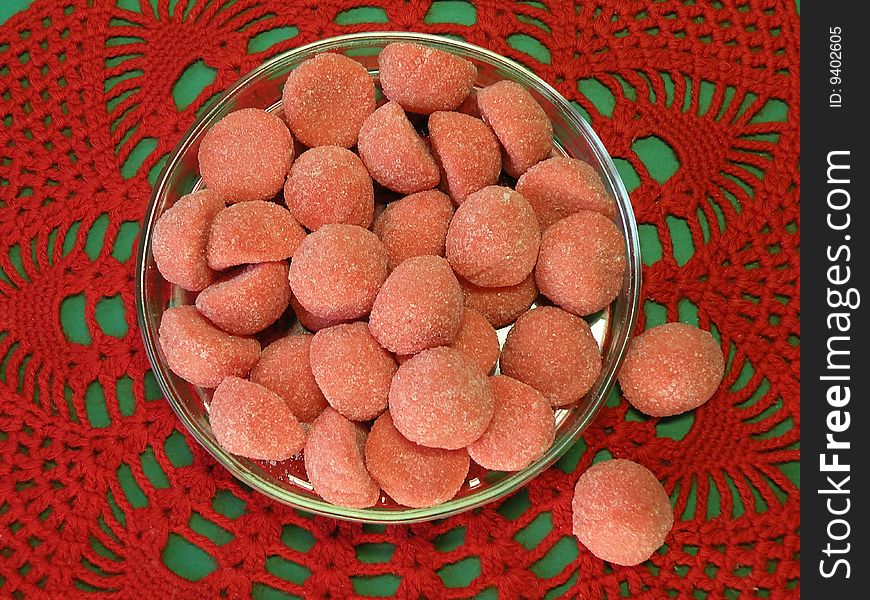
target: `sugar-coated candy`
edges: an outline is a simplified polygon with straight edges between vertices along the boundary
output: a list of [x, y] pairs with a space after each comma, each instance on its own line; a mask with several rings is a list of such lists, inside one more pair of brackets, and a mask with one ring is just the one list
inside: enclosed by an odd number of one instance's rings
[[231, 376], [224, 379], [215, 390], [209, 406], [209, 418], [212, 430], [220, 446], [230, 453], [254, 459], [273, 461], [286, 460], [302, 450], [305, 439], [305, 432], [282, 398], [265, 387], [241, 378]]
[[256, 363], [260, 353], [260, 344], [254, 339], [234, 336], [219, 329], [206, 319], [194, 306], [187, 305], [169, 308], [162, 315], [159, 330], [159, 343], [167, 364], [175, 374], [194, 385], [206, 388], [214, 388], [227, 376], [245, 377]]
[[290, 281], [292, 292], [300, 304], [315, 315], [328, 319], [341, 320], [359, 318], [369, 313], [376, 296], [387, 276], [387, 256], [385, 248], [375, 234], [359, 226], [343, 224], [328, 224], [306, 237], [295, 255], [290, 267]]
[[430, 139], [432, 150], [443, 171], [447, 189], [451, 198], [455, 204], [460, 205], [468, 195], [497, 182], [501, 169], [501, 149], [494, 133], [482, 120], [457, 112], [436, 112], [431, 115], [428, 122]]
[[322, 53], [303, 62], [290, 73], [283, 89], [283, 108], [286, 121], [293, 135], [308, 147], [332, 145], [348, 148], [355, 146], [362, 122], [375, 110], [375, 89], [373, 81], [365, 67], [350, 57], [333, 53]]
[[463, 314], [459, 330], [450, 347], [462, 352], [487, 374], [493, 371], [498, 361], [501, 349], [496, 331], [485, 317], [480, 313], [472, 308], [466, 306], [463, 310]]
[[311, 344], [310, 358], [311, 368], [317, 383], [330, 405], [345, 417], [355, 421], [365, 421], [373, 419], [386, 409], [391, 382], [397, 366], [393, 357], [378, 344], [369, 331], [369, 326], [364, 322], [354, 322], [323, 329], [315, 334]]
[[225, 208], [225, 204], [215, 192], [204, 189], [181, 197], [176, 203], [162, 214], [155, 223], [152, 236], [151, 249], [157, 267], [164, 279], [188, 291], [199, 291], [211, 284], [215, 276], [214, 270], [209, 267], [206, 254], [209, 234], [212, 222], [217, 214]]
[[556, 407], [565, 406], [577, 401], [590, 390], [599, 375], [602, 363], [599, 348], [589, 326], [584, 320], [557, 307], [541, 306], [522, 314], [509, 331], [503, 347], [500, 362], [501, 373], [528, 384], [540, 392]]
[[574, 534], [585, 547], [597, 557], [617, 565], [632, 566], [645, 561], [663, 544], [673, 525], [674, 515], [667, 493], [654, 474], [644, 466], [629, 460], [614, 459], [592, 465], [577, 481], [572, 504]]
[[518, 177], [535, 164], [549, 156], [552, 148], [552, 124], [544, 111], [528, 90], [516, 82], [504, 80], [478, 90], [477, 105], [483, 119], [494, 131], [505, 151], [505, 171], [512, 177]]
[[219, 212], [214, 218], [209, 235], [207, 251], [208, 263], [211, 268], [218, 270], [241, 264], [267, 262], [283, 260], [293, 255], [305, 236], [305, 232], [289, 211], [276, 203], [264, 201], [250, 201], [230, 206]]
[[379, 108], [366, 119], [360, 131], [358, 149], [362, 159], [375, 181], [387, 188], [403, 194], [409, 194], [433, 188], [440, 182], [440, 173], [439, 168], [428, 147], [413, 126], [400, 106], [394, 102], [388, 102]]
[[516, 190], [524, 196], [532, 206], [538, 218], [542, 231], [559, 220], [580, 210], [587, 210], [602, 213], [611, 220], [615, 214], [615, 201], [608, 193], [601, 178], [593, 167], [587, 162], [573, 158], [558, 156], [543, 161], [529, 168], [517, 181]]
[[450, 343], [454, 340], [460, 327], [463, 307], [462, 290], [446, 259], [428, 255], [409, 258], [395, 268], [378, 291], [371, 312], [369, 322], [372, 334], [385, 349], [398, 354], [412, 354], [424, 349]]
[[365, 462], [365, 447], [367, 434], [360, 425], [349, 420], [331, 408], [326, 408], [312, 424], [308, 432], [303, 453], [306, 474], [315, 491], [326, 501], [336, 505], [354, 508], [363, 508], [373, 506], [380, 499], [380, 489], [366, 469]]
[[374, 200], [372, 181], [363, 163], [357, 155], [343, 147], [335, 146], [321, 146], [304, 151], [293, 164], [284, 187], [284, 197], [288, 208], [299, 223], [309, 230], [314, 231], [326, 224], [341, 223], [356, 225], [366, 228], [370, 226], [373, 218]]
[[535, 266], [541, 237], [537, 219], [531, 206], [522, 195], [506, 187], [490, 186], [468, 196], [451, 220], [446, 239], [446, 256], [455, 272], [471, 283], [481, 286], [498, 287], [517, 285], [529, 275]]
[[653, 327], [632, 340], [625, 357], [619, 377], [619, 383], [625, 397], [635, 408], [648, 415], [656, 417], [673, 416], [696, 408], [707, 402], [717, 390], [724, 374], [725, 362], [720, 346], [709, 332], [687, 324], [676, 322]]
[[408, 440], [397, 430], [388, 411], [375, 420], [367, 439], [365, 449], [366, 466], [371, 476], [388, 495], [399, 504], [416, 508], [433, 506], [447, 501], [454, 497], [463, 485], [470, 465], [469, 455], [465, 449], [452, 450], [424, 447]]
[[518, 285], [501, 287], [485, 287], [477, 286], [461, 278], [458, 279], [463, 292], [465, 305], [478, 311], [497, 329], [513, 323], [519, 316], [530, 308], [539, 294], [535, 281], [534, 275], [532, 273]]
[[568, 311], [578, 315], [589, 315], [602, 309], [615, 299], [622, 286], [624, 272], [626, 267], [625, 244], [621, 233], [612, 221], [600, 213], [589, 211], [580, 211], [554, 223], [543, 233], [535, 276], [540, 291], [556, 304]]
[[487, 376], [474, 362], [461, 352], [449, 347], [438, 347], [425, 350], [403, 363], [396, 372], [389, 394], [389, 409], [396, 427], [407, 439], [424, 446], [447, 449], [457, 449], [465, 447], [479, 438], [487, 428], [493, 416], [495, 401]]
[[462, 103], [472, 89], [477, 77], [477, 69], [470, 61], [445, 51], [417, 44], [396, 42], [386, 45], [378, 57], [380, 83], [385, 96], [403, 107], [406, 111], [423, 114], [430, 114], [436, 111], [454, 110]]
[[344, 323], [350, 321], [347, 319], [328, 319], [317, 315], [309, 311], [302, 306], [295, 297], [291, 293], [290, 305], [299, 323], [305, 329], [310, 332], [315, 333], [325, 328]]
[[385, 245], [388, 254], [389, 266], [392, 270], [404, 260], [411, 257], [427, 255], [444, 256], [447, 232], [453, 213], [453, 206], [448, 196], [437, 190], [429, 190], [407, 196], [386, 206], [383, 211], [375, 220], [373, 230]]
[[495, 397], [495, 411], [492, 421], [482, 436], [467, 447], [472, 460], [487, 469], [503, 471], [516, 471], [524, 468], [545, 454], [555, 440], [555, 416], [549, 401], [533, 388], [515, 379], [502, 375], [490, 378], [490, 386]]
[[310, 423], [328, 406], [327, 402], [316, 382], [310, 367], [310, 349], [313, 336], [304, 334], [286, 336], [272, 343], [262, 350], [259, 360], [250, 373], [250, 380], [273, 391], [284, 400], [295, 417], [302, 422]]

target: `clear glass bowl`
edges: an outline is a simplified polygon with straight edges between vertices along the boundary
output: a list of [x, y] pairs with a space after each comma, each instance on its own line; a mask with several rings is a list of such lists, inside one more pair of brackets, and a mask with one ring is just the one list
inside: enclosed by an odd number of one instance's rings
[[[441, 518], [478, 507], [513, 492], [555, 462], [577, 440], [596, 415], [612, 387], [629, 340], [638, 310], [641, 279], [641, 266], [638, 234], [628, 195], [614, 165], [598, 137], [569, 102], [544, 81], [515, 62], [472, 44], [427, 34], [395, 32], [369, 32], [336, 37], [297, 48], [269, 60], [230, 87], [204, 111], [176, 147], [162, 171], [150, 201], [140, 241], [137, 266], [137, 313], [145, 347], [162, 392], [186, 428], [217, 461], [248, 486], [277, 500], [306, 511], [337, 518], [374, 523], [407, 523]], [[196, 156], [202, 138], [212, 125], [228, 113], [249, 106], [279, 111], [282, 86], [289, 72], [310, 56], [327, 51], [345, 54], [360, 62], [377, 79], [377, 55], [386, 44], [398, 41], [424, 44], [462, 56], [477, 65], [479, 88], [502, 79], [515, 80], [530, 90], [553, 122], [555, 148], [561, 153], [587, 161], [596, 168], [617, 205], [616, 223], [624, 234], [627, 265], [622, 290], [610, 307], [588, 320], [602, 348], [603, 370], [591, 392], [574, 407], [557, 411], [556, 441], [544, 456], [521, 471], [511, 473], [489, 472], [473, 466], [468, 479], [454, 499], [432, 508], [413, 509], [386, 502], [369, 509], [352, 509], [332, 505], [320, 499], [305, 479], [301, 459], [272, 465], [235, 456], [221, 449], [210, 428], [206, 406], [210, 393], [182, 380], [168, 369], [158, 343], [158, 329], [163, 311], [169, 306], [192, 302], [192, 296], [167, 283], [158, 273], [151, 251], [152, 232], [157, 218], [183, 195], [201, 187]], [[509, 327], [498, 332], [502, 342]]]

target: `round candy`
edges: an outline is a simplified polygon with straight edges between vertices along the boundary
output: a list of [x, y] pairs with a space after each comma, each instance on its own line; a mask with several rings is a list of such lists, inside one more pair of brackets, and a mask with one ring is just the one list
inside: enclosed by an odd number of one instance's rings
[[316, 315], [328, 319], [339, 320], [359, 318], [369, 313], [378, 291], [387, 277], [387, 255], [384, 246], [372, 232], [358, 226], [342, 224], [330, 224], [307, 236], [296, 253], [290, 267], [290, 282], [293, 293], [301, 305]]
[[380, 347], [369, 331], [368, 325], [362, 322], [337, 325], [315, 333], [311, 346], [311, 368], [318, 385], [331, 406], [345, 417], [355, 421], [365, 421], [373, 419], [386, 409], [391, 382], [397, 366], [391, 355]]
[[532, 208], [522, 195], [508, 188], [496, 186], [490, 186], [468, 196], [466, 200], [458, 209], [450, 224], [446, 241], [446, 252], [447, 258], [455, 272], [476, 286], [501, 287], [519, 284], [532, 272], [537, 258], [540, 241], [540, 232], [537, 219]]
[[450, 346], [464, 354], [487, 374], [493, 371], [498, 361], [501, 349], [496, 331], [482, 314], [471, 308], [465, 306], [459, 331]]
[[548, 400], [532, 387], [509, 377], [501, 375], [490, 378], [490, 386], [495, 397], [495, 412], [489, 427], [479, 439], [467, 447], [472, 460], [486, 469], [504, 471], [519, 471], [545, 454], [555, 440], [555, 416]]
[[597, 557], [617, 565], [632, 566], [645, 561], [663, 544], [673, 525], [674, 515], [667, 493], [653, 473], [643, 466], [629, 460], [615, 459], [593, 465], [577, 480], [573, 500], [573, 531], [581, 543]]
[[601, 370], [601, 358], [599, 348], [588, 324], [582, 319], [556, 307], [542, 306], [523, 314], [509, 331], [503, 347], [500, 362], [501, 373], [523, 382], [538, 390], [556, 407], [565, 406], [577, 401], [590, 390]]
[[615, 214], [615, 202], [606, 190], [600, 177], [592, 166], [582, 160], [561, 156], [557, 156], [543, 161], [529, 168], [517, 181], [516, 190], [524, 196], [532, 206], [538, 218], [542, 231], [559, 220], [580, 210], [588, 210], [601, 213], [612, 220]]
[[430, 114], [436, 111], [454, 110], [462, 103], [472, 89], [477, 76], [477, 69], [471, 62], [454, 54], [417, 44], [407, 43], [392, 43], [385, 46], [378, 58], [380, 83], [385, 96], [403, 107], [407, 111], [423, 114]]
[[249, 265], [233, 277], [216, 283], [203, 290], [196, 298], [196, 307], [213, 323], [225, 331], [235, 335], [250, 335], [261, 331], [273, 323], [285, 312], [290, 300], [290, 287], [287, 279], [289, 271], [288, 264], [282, 261]]
[[632, 341], [626, 354], [619, 377], [619, 383], [625, 397], [635, 408], [648, 415], [656, 417], [672, 416], [697, 408], [709, 400], [718, 388], [724, 374], [725, 362], [720, 346], [709, 332], [683, 323], [669, 323], [648, 329]]
[[300, 155], [294, 163], [284, 187], [284, 196], [288, 208], [295, 218], [307, 229], [314, 231], [327, 223], [345, 223], [367, 228], [373, 222], [374, 196], [372, 182], [364, 164], [356, 154], [342, 147], [334, 146], [320, 146], [306, 151]]
[[424, 349], [450, 343], [454, 340], [460, 327], [463, 305], [461, 288], [446, 259], [434, 256], [418, 256], [406, 260], [397, 266], [389, 276], [378, 293], [371, 311], [369, 322], [372, 334], [384, 348], [398, 354], [412, 354]]
[[151, 249], [157, 267], [164, 279], [188, 291], [200, 291], [213, 282], [215, 274], [208, 264], [206, 253], [210, 227], [216, 215], [225, 208], [225, 204], [215, 192], [205, 189], [183, 196], [159, 217], [154, 226], [152, 238]]
[[293, 157], [293, 138], [281, 118], [257, 108], [246, 108], [228, 114], [219, 121], [205, 134], [199, 147], [198, 158], [200, 173], [206, 186], [228, 202], [269, 199], [279, 192], [286, 176]]
[[260, 345], [255, 339], [233, 336], [217, 328], [211, 323], [193, 306], [186, 305], [169, 308], [163, 313], [159, 330], [159, 343], [167, 364], [174, 373], [191, 384], [206, 388], [214, 388], [227, 376], [245, 377], [257, 361], [260, 353]]
[[481, 120], [468, 115], [456, 112], [436, 112], [431, 115], [428, 122], [430, 141], [433, 152], [444, 173], [449, 194], [455, 204], [460, 205], [468, 195], [485, 187], [496, 183], [501, 171], [501, 149], [497, 139], [491, 129]]
[[436, 190], [429, 190], [407, 196], [389, 204], [375, 221], [373, 230], [385, 245], [391, 270], [407, 258], [426, 255], [444, 256], [447, 232], [453, 213], [453, 206], [448, 196]]
[[295, 297], [291, 293], [290, 305], [298, 321], [307, 331], [315, 333], [323, 329], [347, 322], [349, 320], [341, 319], [328, 319], [317, 315], [309, 311], [302, 306]]
[[426, 144], [416, 131], [400, 106], [394, 102], [388, 102], [379, 108], [366, 119], [360, 131], [358, 148], [363, 161], [374, 179], [385, 187], [403, 194], [410, 194], [435, 187], [440, 182], [440, 171]]
[[389, 412], [380, 416], [373, 425], [366, 442], [365, 451], [366, 466], [371, 476], [388, 495], [398, 503], [409, 507], [420, 508], [437, 505], [453, 498], [464, 483], [470, 464], [469, 456], [465, 449], [449, 450], [424, 447], [407, 440], [395, 427]]
[[500, 81], [478, 91], [477, 98], [478, 107], [483, 119], [494, 131], [505, 151], [505, 171], [516, 179], [532, 166], [551, 155], [553, 133], [552, 124], [543, 109], [526, 89], [517, 82]]
[[389, 409], [396, 427], [407, 439], [425, 446], [448, 449], [457, 449], [465, 447], [479, 438], [487, 428], [493, 416], [495, 399], [486, 374], [472, 361], [461, 352], [450, 347], [438, 347], [421, 352], [402, 364], [396, 373], [389, 394]]
[[327, 408], [311, 425], [306, 439], [303, 456], [307, 476], [315, 491], [326, 501], [336, 505], [354, 508], [363, 508], [373, 506], [380, 499], [380, 488], [368, 473], [365, 464], [365, 455], [366, 433], [361, 426], [347, 419], [331, 408]]
[[292, 256], [305, 237], [305, 232], [288, 211], [278, 204], [264, 201], [251, 201], [230, 206], [219, 212], [213, 220], [209, 236], [207, 252], [209, 267], [218, 270], [241, 264], [267, 262], [283, 260]]
[[532, 305], [539, 294], [533, 274], [531, 274], [518, 285], [502, 287], [483, 287], [477, 286], [460, 278], [459, 281], [463, 291], [465, 306], [479, 311], [490, 323], [495, 328], [500, 328], [512, 323]]
[[312, 422], [327, 406], [327, 402], [316, 382], [310, 367], [310, 349], [313, 335], [292, 335], [279, 339], [263, 349], [259, 360], [250, 373], [250, 379], [281, 396], [297, 419], [302, 422]]
[[580, 211], [553, 224], [542, 235], [537, 267], [535, 271], [536, 282], [541, 292], [564, 309], [578, 315], [589, 315], [602, 309], [613, 301], [621, 288], [626, 265], [625, 246], [622, 235], [614, 223], [602, 214], [589, 211]]
[[322, 53], [303, 62], [290, 73], [283, 89], [283, 108], [286, 121], [293, 134], [305, 145], [310, 147], [332, 145], [348, 148], [356, 145], [361, 125], [375, 109], [375, 89], [374, 84], [365, 67], [351, 58], [333, 53]]
[[215, 390], [209, 408], [209, 418], [213, 433], [221, 447], [230, 453], [254, 459], [273, 461], [286, 460], [302, 450], [305, 439], [305, 432], [280, 396], [260, 385], [237, 377], [230, 376], [224, 379]]

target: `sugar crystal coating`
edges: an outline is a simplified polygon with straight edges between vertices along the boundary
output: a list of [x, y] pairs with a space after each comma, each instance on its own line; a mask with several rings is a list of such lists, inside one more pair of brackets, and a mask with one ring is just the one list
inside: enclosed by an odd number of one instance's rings
[[449, 194], [455, 204], [460, 205], [468, 195], [497, 182], [501, 169], [501, 150], [497, 138], [490, 128], [481, 120], [468, 115], [456, 112], [436, 112], [431, 115], [428, 122], [430, 139], [433, 152], [444, 173]]
[[215, 390], [209, 408], [209, 418], [213, 433], [221, 447], [230, 453], [254, 459], [274, 461], [286, 460], [302, 450], [305, 439], [305, 432], [281, 397], [264, 387], [247, 380], [231, 376], [224, 379]]
[[406, 439], [395, 426], [389, 412], [385, 412], [375, 421], [367, 439], [365, 449], [366, 466], [371, 476], [390, 497], [398, 503], [410, 507], [419, 508], [437, 505], [453, 498], [464, 483], [470, 464], [469, 456], [465, 449], [449, 450], [421, 446]]
[[500, 362], [501, 373], [527, 384], [539, 391], [556, 407], [565, 406], [577, 401], [590, 390], [599, 375], [602, 363], [599, 348], [588, 324], [582, 319], [556, 307], [541, 306], [524, 313], [509, 331], [503, 347]]
[[178, 376], [194, 385], [206, 388], [214, 388], [227, 376], [245, 377], [257, 361], [260, 353], [260, 344], [254, 339], [234, 336], [219, 329], [210, 322], [193, 306], [186, 305], [169, 308], [163, 313], [159, 329], [159, 343], [168, 367]]
[[626, 354], [619, 377], [620, 386], [627, 400], [640, 411], [650, 416], [663, 417], [676, 415], [698, 407], [708, 401], [719, 387], [724, 373], [725, 363], [721, 348], [709, 332], [683, 323], [667, 323], [647, 330], [632, 341]]
[[453, 213], [453, 206], [448, 196], [436, 190], [429, 190], [407, 196], [386, 206], [384, 210], [374, 223], [373, 230], [385, 245], [391, 270], [407, 258], [426, 255], [444, 256], [447, 232]]
[[425, 446], [448, 449], [463, 448], [478, 439], [486, 429], [493, 417], [495, 401], [487, 376], [473, 361], [460, 351], [447, 347], [438, 347], [422, 351], [401, 365], [395, 375], [389, 394], [389, 409], [396, 427], [407, 439]]
[[535, 281], [534, 274], [530, 274], [527, 278], [515, 286], [495, 287], [483, 287], [477, 286], [461, 278], [459, 280], [464, 296], [465, 305], [478, 311], [497, 329], [513, 323], [518, 317], [530, 308], [539, 294]]
[[589, 315], [605, 307], [615, 299], [621, 287], [626, 266], [625, 245], [622, 235], [614, 223], [602, 214], [589, 211], [580, 211], [557, 222], [543, 232], [538, 260], [535, 272], [536, 282], [541, 292], [562, 308], [577, 315]]
[[288, 211], [280, 205], [265, 201], [250, 201], [230, 206], [219, 212], [213, 220], [208, 241], [207, 254], [209, 266], [217, 270], [248, 263], [257, 263], [283, 260], [293, 255], [305, 236], [305, 232]]
[[290, 335], [277, 340], [262, 350], [259, 360], [250, 373], [250, 380], [271, 390], [283, 398], [291, 411], [299, 421], [308, 423], [314, 420], [327, 406], [327, 402], [316, 382], [310, 367], [310, 349], [313, 336], [302, 333], [302, 335]]
[[379, 108], [366, 119], [360, 131], [358, 148], [363, 161], [374, 179], [384, 187], [403, 194], [410, 194], [435, 187], [440, 182], [440, 171], [426, 144], [416, 131], [400, 106], [394, 102], [388, 102]]
[[304, 144], [309, 147], [332, 145], [350, 148], [356, 144], [362, 122], [375, 110], [375, 89], [374, 84], [365, 67], [351, 58], [333, 53], [321, 53], [303, 62], [290, 73], [283, 89], [283, 105], [284, 115], [291, 132]]
[[356, 322], [323, 329], [313, 336], [310, 356], [311, 368], [318, 385], [331, 406], [345, 417], [355, 421], [365, 421], [373, 419], [386, 409], [391, 382], [397, 366], [391, 355], [379, 346], [365, 322]]
[[493, 371], [498, 361], [501, 349], [496, 331], [482, 314], [471, 308], [465, 306], [459, 330], [451, 345], [449, 346], [463, 353], [477, 365], [487, 375]]
[[299, 223], [309, 230], [314, 231], [326, 224], [341, 223], [356, 225], [366, 228], [373, 222], [374, 196], [372, 181], [363, 163], [357, 155], [343, 147], [333, 146], [320, 146], [306, 151], [300, 155], [294, 163], [284, 187], [284, 196], [288, 208]]
[[270, 199], [281, 189], [293, 157], [293, 139], [284, 122], [277, 116], [256, 108], [246, 108], [228, 114], [215, 124], [203, 137], [198, 153], [199, 170], [206, 186], [228, 202]]
[[210, 228], [215, 216], [225, 208], [225, 204], [215, 192], [205, 189], [181, 197], [176, 203], [162, 214], [155, 223], [152, 236], [151, 249], [157, 267], [164, 279], [189, 291], [198, 291], [204, 289], [213, 281], [215, 274], [208, 264], [206, 253]]
[[303, 328], [310, 332], [315, 333], [325, 328], [344, 323], [350, 321], [346, 319], [328, 319], [317, 315], [309, 311], [302, 306], [295, 297], [291, 293], [290, 305], [298, 321]]
[[463, 307], [462, 290], [446, 259], [430, 255], [409, 258], [395, 268], [381, 287], [373, 304], [369, 321], [372, 334], [385, 349], [398, 354], [412, 354], [424, 349], [450, 343], [454, 340], [460, 327]]
[[423, 114], [430, 114], [436, 111], [454, 110], [462, 103], [472, 89], [477, 76], [477, 69], [470, 61], [458, 56], [444, 51], [413, 43], [392, 43], [385, 46], [378, 58], [380, 81], [383, 92], [386, 97], [402, 106], [407, 111]]
[[490, 186], [468, 196], [464, 203], [459, 207], [449, 226], [446, 242], [446, 256], [455, 272], [470, 282], [480, 286], [501, 287], [519, 284], [531, 273], [537, 259], [540, 240], [540, 232], [537, 219], [531, 206], [522, 195], [508, 188], [496, 186]]
[[663, 544], [673, 525], [674, 515], [667, 493], [654, 474], [645, 467], [629, 460], [615, 459], [592, 465], [577, 481], [572, 502], [574, 535], [597, 557], [617, 565], [632, 566], [645, 561]]
[[323, 499], [336, 505], [354, 508], [363, 508], [373, 506], [380, 499], [380, 488], [366, 470], [364, 454], [367, 434], [361, 426], [347, 419], [331, 408], [327, 408], [312, 424], [308, 432], [303, 453], [305, 468], [308, 480]]
[[372, 232], [355, 225], [328, 224], [306, 237], [295, 255], [290, 268], [290, 282], [293, 293], [300, 304], [314, 314], [327, 319], [341, 320], [359, 318], [369, 313], [376, 296], [387, 276], [387, 256], [385, 247]]
[[490, 378], [490, 386], [495, 397], [495, 412], [488, 428], [480, 438], [468, 446], [468, 453], [476, 463], [488, 469], [503, 471], [516, 471], [524, 468], [545, 454], [555, 440], [555, 416], [549, 401], [533, 388], [519, 381], [503, 375]]

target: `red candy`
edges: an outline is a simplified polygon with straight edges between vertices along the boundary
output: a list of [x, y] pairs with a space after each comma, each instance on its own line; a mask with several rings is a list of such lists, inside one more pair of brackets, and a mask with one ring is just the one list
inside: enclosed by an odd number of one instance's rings
[[373, 506], [380, 499], [380, 489], [367, 471], [365, 465], [365, 455], [366, 433], [361, 426], [345, 418], [331, 408], [327, 408], [312, 424], [308, 432], [304, 450], [304, 462], [307, 476], [315, 491], [326, 501], [336, 505], [354, 508], [363, 508]]
[[402, 106], [407, 111], [423, 114], [430, 114], [436, 111], [454, 110], [462, 103], [472, 89], [477, 76], [477, 69], [472, 63], [454, 54], [421, 45], [408, 43], [391, 43], [384, 47], [378, 58], [380, 81], [383, 92], [386, 97]]
[[410, 195], [389, 204], [375, 221], [373, 230], [385, 245], [391, 270], [407, 258], [426, 255], [444, 256], [448, 226], [453, 215], [453, 207], [449, 197], [435, 189]]
[[329, 319], [318, 316], [304, 308], [291, 293], [290, 305], [299, 323], [309, 332], [317, 332], [323, 329], [347, 322], [349, 320], [341, 319]]
[[181, 197], [177, 202], [160, 216], [154, 226], [152, 237], [151, 250], [159, 271], [166, 280], [179, 286], [188, 291], [198, 291], [204, 289], [213, 281], [215, 273], [208, 265], [206, 254], [210, 227], [216, 215], [225, 208], [225, 204], [215, 192], [204, 189]]
[[372, 307], [369, 322], [372, 334], [384, 348], [398, 354], [412, 354], [424, 349], [450, 343], [455, 339], [460, 326], [463, 307], [462, 293], [459, 284], [445, 259], [433, 256], [420, 256], [407, 259], [395, 268], [379, 291]]
[[284, 196], [288, 208], [295, 218], [307, 229], [314, 231], [326, 224], [341, 223], [356, 225], [366, 228], [373, 222], [374, 196], [371, 178], [360, 158], [345, 148], [336, 146], [320, 146], [306, 151], [299, 156], [292, 167], [284, 188]]
[[455, 272], [476, 286], [501, 287], [519, 284], [531, 273], [537, 259], [540, 237], [538, 222], [531, 206], [520, 194], [506, 187], [490, 186], [468, 196], [466, 200], [458, 209], [450, 224], [446, 241], [447, 258]]
[[489, 385], [488, 378], [480, 368], [460, 351], [447, 347], [438, 347], [421, 352], [401, 365], [395, 375], [389, 394], [389, 409], [396, 427], [407, 439], [425, 446], [448, 449], [463, 448], [476, 440], [483, 434], [493, 417], [495, 398]]
[[202, 139], [198, 153], [200, 173], [207, 187], [229, 202], [270, 199], [281, 189], [293, 157], [293, 140], [284, 122], [277, 116], [255, 108], [246, 108], [228, 114], [215, 124]]
[[396, 428], [388, 411], [380, 416], [372, 426], [365, 447], [366, 466], [371, 476], [390, 497], [398, 503], [410, 507], [419, 508], [437, 505], [454, 497], [464, 483], [470, 464], [469, 456], [465, 449], [449, 450], [424, 447], [407, 440]]
[[426, 144], [411, 124], [401, 107], [394, 102], [389, 102], [379, 108], [367, 118], [360, 131], [358, 148], [363, 161], [374, 179], [383, 186], [403, 194], [410, 194], [435, 187], [440, 182], [440, 171]]
[[590, 467], [577, 481], [572, 504], [573, 512], [573, 531], [582, 544], [599, 558], [618, 565], [633, 566], [645, 561], [663, 544], [673, 525], [674, 515], [667, 493], [653, 473], [643, 466], [628, 460], [617, 459], [599, 463]]
[[601, 357], [597, 343], [587, 323], [582, 319], [555, 307], [544, 306], [536, 308], [522, 315], [508, 333], [500, 360], [501, 373], [523, 382], [538, 390], [556, 407], [565, 406], [577, 401], [590, 390], [601, 370]]
[[669, 323], [648, 329], [632, 341], [625, 357], [619, 377], [619, 383], [625, 397], [635, 408], [648, 415], [656, 417], [672, 416], [697, 408], [709, 400], [718, 388], [724, 374], [725, 362], [720, 346], [709, 332], [681, 323]]
[[312, 373], [309, 360], [312, 335], [290, 335], [276, 341], [263, 349], [259, 360], [250, 373], [250, 379], [281, 396], [296, 418], [302, 422], [312, 422], [327, 406], [327, 402], [319, 388]]
[[501, 349], [496, 331], [483, 315], [471, 308], [465, 306], [459, 331], [450, 346], [464, 354], [487, 374], [493, 371], [498, 361]]
[[159, 343], [168, 367], [178, 376], [194, 385], [206, 388], [214, 388], [227, 376], [245, 377], [257, 361], [260, 353], [260, 345], [256, 340], [228, 334], [213, 325], [193, 306], [170, 307], [163, 313], [159, 330]]
[[273, 461], [285, 460], [302, 450], [305, 439], [305, 432], [280, 396], [257, 384], [237, 377], [230, 376], [224, 379], [215, 390], [209, 408], [209, 419], [215, 437], [222, 448], [231, 453], [255, 459]]
[[494, 131], [505, 151], [505, 171], [512, 177], [518, 177], [535, 164], [549, 156], [552, 148], [552, 124], [543, 109], [524, 87], [514, 81], [500, 81], [478, 91], [477, 104], [483, 119]]
[[468, 451], [473, 461], [487, 469], [503, 471], [519, 471], [543, 456], [555, 440], [555, 417], [549, 402], [535, 389], [521, 382], [506, 376], [501, 375], [490, 378], [490, 386], [495, 397], [495, 412], [489, 427], [479, 439], [468, 446]]
[[293, 293], [300, 304], [315, 315], [332, 320], [355, 319], [368, 314], [379, 290], [387, 277], [387, 257], [385, 247], [372, 232], [354, 225], [330, 224], [307, 236], [295, 255], [290, 268], [290, 282]]
[[537, 268], [535, 272], [537, 284], [541, 292], [562, 308], [577, 315], [589, 315], [605, 307], [614, 300], [620, 290], [626, 265], [625, 246], [622, 235], [614, 223], [602, 214], [588, 211], [580, 211], [559, 221], [547, 229], [542, 236]]
[[278, 204], [262, 201], [251, 201], [230, 206], [218, 213], [213, 221], [209, 237], [207, 252], [209, 267], [218, 270], [242, 264], [278, 261], [291, 257], [305, 237], [305, 232], [289, 212]]
[[501, 150], [496, 136], [484, 122], [474, 117], [456, 112], [436, 112], [431, 115], [428, 122], [430, 139], [432, 150], [444, 173], [449, 194], [455, 204], [460, 205], [468, 195], [485, 187], [496, 183], [501, 171]]
[[365, 421], [373, 419], [386, 409], [391, 382], [397, 366], [391, 355], [380, 347], [369, 331], [368, 325], [364, 321], [336, 326], [321, 330], [312, 338], [310, 359], [311, 368], [318, 385], [331, 406], [345, 417], [355, 421]]
[[290, 73], [283, 89], [283, 109], [288, 126], [295, 136], [305, 145], [310, 147], [332, 145], [348, 148], [356, 145], [361, 125], [375, 109], [375, 89], [374, 84], [365, 67], [351, 58], [333, 53], [323, 53], [305, 61]]
[[533, 274], [531, 274], [519, 284], [513, 286], [499, 287], [483, 287], [477, 286], [460, 278], [459, 280], [464, 296], [465, 305], [478, 311], [497, 329], [513, 323], [519, 316], [530, 308], [539, 294]]
[[287, 279], [289, 271], [288, 265], [284, 261], [249, 265], [236, 275], [226, 280], [213, 284], [201, 292], [196, 299], [196, 307], [213, 323], [225, 331], [235, 335], [249, 335], [261, 331], [276, 321], [283, 313], [289, 304], [291, 294]]
[[592, 166], [581, 160], [560, 156], [545, 160], [529, 168], [517, 181], [516, 190], [524, 196], [532, 206], [538, 218], [542, 231], [559, 220], [580, 210], [587, 210], [601, 213], [612, 220], [615, 214], [615, 202], [606, 190], [600, 177]]

